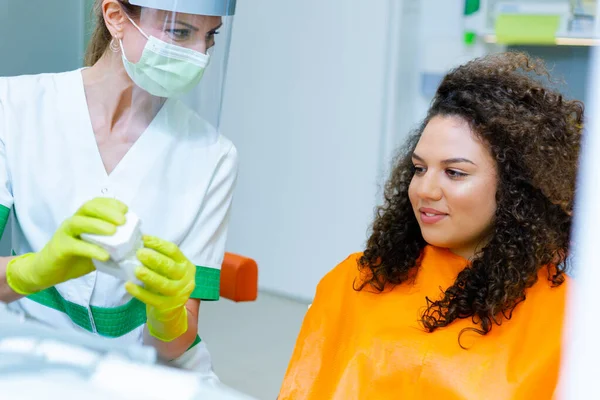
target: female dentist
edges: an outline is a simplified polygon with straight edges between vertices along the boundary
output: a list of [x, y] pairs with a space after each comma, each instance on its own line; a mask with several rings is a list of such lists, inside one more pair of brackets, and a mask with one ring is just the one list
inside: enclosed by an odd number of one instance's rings
[[[209, 353], [197, 334], [200, 300], [218, 300], [220, 270], [226, 237], [229, 212], [237, 170], [236, 147], [218, 132], [222, 87], [226, 65], [235, 0], [95, 0], [96, 26], [85, 58], [88, 68], [64, 73], [0, 78], [0, 226], [2, 230], [12, 209], [15, 225], [12, 234], [13, 257], [0, 258], [0, 300], [31, 318], [60, 329], [79, 329], [126, 343], [144, 343], [155, 347], [160, 358], [172, 365], [212, 375]], [[92, 260], [107, 261], [108, 252], [81, 239], [81, 233], [112, 234], [124, 221], [128, 208], [143, 220], [144, 248], [136, 254], [142, 265], [135, 271], [142, 287], [95, 270]]]

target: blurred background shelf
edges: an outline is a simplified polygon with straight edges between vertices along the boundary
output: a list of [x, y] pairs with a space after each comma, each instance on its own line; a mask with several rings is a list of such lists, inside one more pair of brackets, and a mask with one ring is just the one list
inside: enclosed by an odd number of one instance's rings
[[464, 0], [464, 40], [467, 45], [473, 44], [480, 40], [488, 44], [509, 45], [536, 45], [593, 46], [600, 43], [600, 23], [597, 0]]

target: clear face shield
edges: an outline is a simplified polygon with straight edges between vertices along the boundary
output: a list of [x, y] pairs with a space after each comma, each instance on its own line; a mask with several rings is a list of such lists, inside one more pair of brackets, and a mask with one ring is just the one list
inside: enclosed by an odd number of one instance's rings
[[[120, 55], [124, 68], [134, 85], [132, 96], [132, 109], [140, 108], [141, 113], [158, 108], [147, 105], [163, 105], [169, 102], [180, 102], [185, 105], [206, 123], [218, 131], [221, 111], [223, 88], [226, 72], [235, 0], [130, 0], [120, 1], [125, 17], [121, 25], [115, 26], [121, 30], [114, 35], [110, 45], [110, 50]], [[179, 117], [175, 111], [166, 117]]]

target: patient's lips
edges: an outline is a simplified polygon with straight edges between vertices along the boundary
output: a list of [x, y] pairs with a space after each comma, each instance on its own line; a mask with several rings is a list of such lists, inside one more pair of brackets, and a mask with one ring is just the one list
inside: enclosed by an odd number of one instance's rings
[[419, 209], [421, 222], [425, 224], [435, 224], [441, 221], [446, 218], [448, 214], [432, 208], [425, 208], [423, 207]]

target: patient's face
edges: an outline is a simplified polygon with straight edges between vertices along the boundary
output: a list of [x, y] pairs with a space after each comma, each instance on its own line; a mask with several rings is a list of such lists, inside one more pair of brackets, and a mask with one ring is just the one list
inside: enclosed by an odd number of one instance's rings
[[462, 118], [439, 116], [433, 118], [426, 127], [413, 154], [415, 173], [409, 188], [409, 197], [424, 238], [429, 244], [449, 249], [455, 253], [466, 258], [472, 257], [476, 250], [485, 244], [491, 232], [496, 208], [497, 172], [496, 164], [488, 148], [476, 135]]

